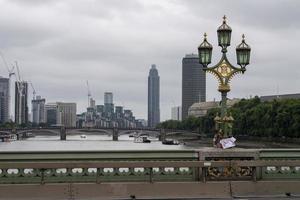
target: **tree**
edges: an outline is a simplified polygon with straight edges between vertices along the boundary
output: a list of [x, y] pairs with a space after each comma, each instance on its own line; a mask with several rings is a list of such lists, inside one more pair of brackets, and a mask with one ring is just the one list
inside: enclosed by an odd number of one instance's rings
[[[261, 102], [259, 98], [257, 97], [248, 100], [244, 99], [227, 110], [232, 114], [234, 119], [233, 130], [233, 135], [240, 135], [262, 137], [288, 137], [292, 138], [296, 137], [300, 138], [300, 99], [296, 99], [274, 100], [270, 102]], [[180, 122], [180, 121], [169, 120], [161, 123], [158, 126], [162, 128], [192, 130], [198, 130], [201, 134], [213, 135], [215, 128], [214, 116], [221, 111], [217, 108], [208, 110], [205, 116], [198, 118], [194, 117], [190, 117]]]

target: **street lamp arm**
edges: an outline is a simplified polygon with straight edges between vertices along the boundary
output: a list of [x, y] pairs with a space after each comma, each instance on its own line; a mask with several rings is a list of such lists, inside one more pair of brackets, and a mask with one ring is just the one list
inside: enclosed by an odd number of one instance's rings
[[239, 73], [244, 73], [244, 72], [246, 69], [242, 67], [235, 67], [235, 66], [231, 64], [227, 58], [226, 53], [223, 53], [223, 55], [219, 62], [215, 65], [212, 67], [207, 67], [207, 65], [203, 67], [203, 70], [214, 75], [218, 80], [220, 85], [219, 88], [222, 87], [228, 88], [228, 91], [230, 91], [230, 88], [229, 83], [233, 76], [234, 76]]

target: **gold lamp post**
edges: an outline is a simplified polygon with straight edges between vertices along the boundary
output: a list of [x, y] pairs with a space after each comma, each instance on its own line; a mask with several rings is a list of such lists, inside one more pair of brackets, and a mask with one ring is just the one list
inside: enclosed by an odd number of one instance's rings
[[207, 36], [205, 32], [204, 36], [204, 40], [198, 48], [199, 57], [199, 61], [203, 66], [203, 70], [212, 74], [216, 77], [219, 83], [218, 90], [221, 94], [222, 99], [221, 102], [221, 115], [215, 117], [216, 128], [223, 138], [231, 136], [232, 129], [232, 125], [234, 120], [232, 116], [228, 116], [227, 109], [227, 94], [230, 90], [230, 81], [233, 77], [235, 75], [239, 73], [243, 74], [246, 70], [246, 66], [249, 64], [251, 47], [245, 42], [245, 37], [243, 33], [242, 38], [242, 42], [236, 47], [237, 63], [240, 67], [236, 67], [231, 64], [228, 60], [226, 55], [227, 51], [227, 47], [230, 46], [231, 36], [232, 29], [227, 25], [226, 20], [226, 16], [224, 16], [222, 25], [218, 28], [217, 32], [218, 38], [218, 44], [222, 49], [221, 51], [223, 55], [220, 61], [216, 65], [212, 67], [207, 66], [211, 63], [212, 51], [213, 47], [207, 40]]

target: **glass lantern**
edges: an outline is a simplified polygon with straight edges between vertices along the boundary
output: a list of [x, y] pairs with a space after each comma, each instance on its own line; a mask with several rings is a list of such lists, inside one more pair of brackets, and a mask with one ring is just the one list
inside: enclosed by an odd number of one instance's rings
[[218, 45], [222, 47], [224, 49], [226, 49], [229, 45], [230, 47], [231, 38], [231, 34], [232, 30], [230, 26], [227, 25], [226, 20], [226, 16], [223, 17], [224, 21], [223, 19], [223, 24], [219, 27], [217, 31], [218, 39]]
[[250, 55], [251, 49], [249, 45], [245, 42], [245, 37], [243, 33], [242, 40], [241, 44], [240, 44], [236, 47], [237, 63], [239, 65], [244, 68], [245, 66], [249, 64], [250, 60]]
[[204, 41], [199, 45], [198, 49], [199, 59], [199, 63], [203, 65], [204, 65], [205, 68], [207, 65], [211, 63], [212, 53], [212, 49], [213, 49], [212, 45], [208, 42], [206, 36], [207, 36], [205, 32], [204, 37]]

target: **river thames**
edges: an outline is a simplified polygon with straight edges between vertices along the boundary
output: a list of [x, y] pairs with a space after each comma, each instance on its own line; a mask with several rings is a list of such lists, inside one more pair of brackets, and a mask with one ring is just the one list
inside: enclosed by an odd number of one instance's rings
[[[27, 138], [22, 140], [6, 142], [0, 142], [0, 151], [74, 151], [105, 150], [109, 151], [114, 150], [172, 150], [193, 149], [197, 149], [205, 147], [212, 147], [212, 141], [210, 138], [202, 139], [198, 139], [195, 137], [186, 138], [178, 137], [174, 137], [180, 141], [180, 145], [165, 145], [160, 142], [156, 137], [148, 137], [151, 141], [151, 143], [135, 143], [133, 137], [129, 137], [129, 135], [120, 135], [118, 141], [112, 141], [112, 136], [103, 134], [87, 134], [84, 139], [79, 133], [74, 135], [68, 135], [66, 141], [60, 140], [60, 135], [36, 135], [35, 137]], [[244, 148], [292, 148], [299, 147], [299, 144], [293, 144], [257, 141], [241, 141], [237, 140], [237, 147]]]
[[0, 150], [3, 151], [60, 151], [69, 150], [67, 151], [90, 150], [164, 150], [185, 149], [189, 147], [182, 145], [164, 145], [156, 138], [149, 137], [152, 143], [135, 143], [134, 138], [127, 135], [123, 135], [119, 136], [119, 141], [112, 141], [112, 136], [104, 135], [90, 134], [84, 138], [80, 135], [73, 135], [67, 136], [67, 141], [61, 141], [59, 136], [46, 136], [38, 135], [34, 137], [25, 139], [23, 140], [7, 142], [0, 142]]

